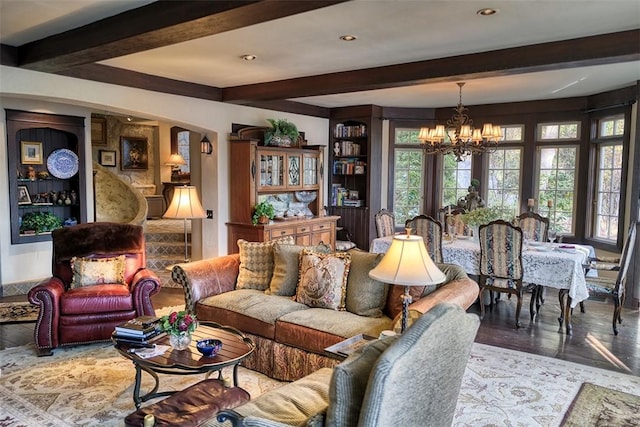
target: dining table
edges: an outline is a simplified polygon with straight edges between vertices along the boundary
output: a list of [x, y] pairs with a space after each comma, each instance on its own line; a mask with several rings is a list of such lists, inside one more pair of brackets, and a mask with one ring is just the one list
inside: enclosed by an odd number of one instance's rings
[[[558, 319], [561, 329], [564, 323], [567, 334], [572, 334], [571, 315], [571, 310], [582, 301], [588, 299], [589, 295], [586, 283], [584, 266], [587, 262], [589, 257], [595, 255], [594, 248], [590, 245], [538, 242], [532, 242], [524, 243], [522, 254], [523, 282], [558, 289], [561, 313]], [[442, 247], [443, 262], [458, 265], [468, 274], [477, 276], [480, 272], [480, 245], [478, 241], [469, 236], [455, 236], [451, 238], [444, 236]], [[370, 245], [370, 252], [379, 253], [385, 253], [390, 246], [394, 236], [386, 236], [373, 239]]]

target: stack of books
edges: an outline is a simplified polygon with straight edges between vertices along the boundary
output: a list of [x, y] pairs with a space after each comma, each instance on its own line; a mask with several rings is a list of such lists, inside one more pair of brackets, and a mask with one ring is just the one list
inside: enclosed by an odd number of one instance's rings
[[112, 337], [119, 342], [134, 344], [148, 344], [150, 340], [151, 340], [165, 334], [161, 327], [160, 318], [152, 316], [140, 316], [115, 327]]

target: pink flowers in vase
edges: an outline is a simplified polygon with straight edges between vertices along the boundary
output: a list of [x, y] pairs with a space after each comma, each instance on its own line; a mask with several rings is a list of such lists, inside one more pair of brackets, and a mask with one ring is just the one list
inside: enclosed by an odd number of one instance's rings
[[193, 333], [197, 326], [197, 321], [196, 316], [185, 311], [173, 312], [161, 318], [162, 329], [170, 335], [189, 335]]

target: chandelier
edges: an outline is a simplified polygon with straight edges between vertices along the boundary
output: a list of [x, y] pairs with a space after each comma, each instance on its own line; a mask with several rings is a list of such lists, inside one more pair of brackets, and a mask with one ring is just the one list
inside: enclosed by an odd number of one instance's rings
[[426, 154], [453, 154], [458, 162], [463, 160], [468, 155], [494, 152], [502, 135], [500, 126], [487, 123], [482, 126], [482, 130], [473, 127], [473, 121], [467, 114], [468, 109], [462, 103], [462, 88], [465, 82], [459, 82], [459, 102], [455, 108], [453, 116], [446, 122], [446, 126], [441, 124], [432, 129], [428, 128], [421, 128], [418, 137]]

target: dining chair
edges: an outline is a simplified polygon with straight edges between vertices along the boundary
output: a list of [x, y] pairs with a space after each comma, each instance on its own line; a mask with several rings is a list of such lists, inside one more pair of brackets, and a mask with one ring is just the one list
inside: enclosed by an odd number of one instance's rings
[[376, 227], [377, 237], [382, 237], [391, 236], [395, 234], [395, 218], [394, 213], [386, 209], [382, 209], [375, 214], [375, 221]]
[[586, 269], [593, 269], [618, 272], [615, 277], [596, 277], [586, 276], [586, 281], [590, 296], [611, 297], [614, 303], [614, 310], [612, 323], [614, 334], [618, 336], [618, 324], [622, 323], [621, 310], [624, 300], [628, 268], [631, 263], [633, 253], [636, 241], [636, 223], [631, 223], [626, 240], [624, 243], [620, 259], [604, 258], [590, 258], [590, 262]]
[[[548, 239], [548, 234], [550, 222], [548, 218], [534, 212], [525, 212], [514, 218], [514, 224], [523, 230], [523, 236], [526, 236], [530, 240], [538, 242], [546, 242]], [[530, 283], [532, 294], [530, 305], [530, 309], [533, 317], [533, 305], [536, 304], [536, 312], [538, 312], [545, 299], [544, 296], [545, 291], [543, 285]]]
[[410, 228], [412, 233], [422, 237], [426, 247], [427, 251], [434, 262], [443, 263], [442, 246], [443, 235], [442, 224], [438, 220], [426, 215], [419, 215], [406, 221], [405, 228]]
[[456, 205], [449, 205], [442, 208], [438, 210], [439, 219], [441, 223], [444, 227], [444, 232], [448, 233], [447, 222], [447, 217], [451, 215], [454, 227], [454, 234], [467, 236], [470, 235], [470, 228], [466, 225], [462, 219], [461, 215], [467, 212], [465, 208], [460, 207]]
[[493, 301], [493, 292], [512, 294], [517, 296], [516, 319], [516, 328], [521, 326], [519, 318], [521, 310], [523, 297], [523, 288], [522, 279], [523, 275], [522, 258], [522, 248], [523, 234], [522, 229], [501, 219], [479, 226], [480, 258], [480, 265], [479, 284], [480, 288], [479, 299], [481, 311], [481, 320], [484, 316], [485, 311], [484, 302], [484, 292], [490, 290], [491, 301]]

